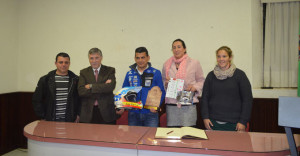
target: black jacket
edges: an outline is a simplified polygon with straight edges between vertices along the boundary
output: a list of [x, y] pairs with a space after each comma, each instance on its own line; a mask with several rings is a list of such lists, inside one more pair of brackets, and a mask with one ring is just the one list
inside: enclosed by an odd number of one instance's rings
[[[54, 71], [51, 71], [46, 75], [40, 78], [40, 79], [33, 95], [32, 100], [33, 107], [35, 112], [37, 116], [48, 121], [55, 121], [55, 117], [56, 95], [55, 76], [56, 70], [52, 70]], [[68, 71], [69, 79], [69, 90], [67, 102], [66, 117], [66, 121], [68, 122], [72, 122], [76, 120], [77, 115], [79, 115], [80, 111], [80, 107], [81, 107], [77, 89], [78, 81], [79, 77], [72, 72], [73, 71]]]

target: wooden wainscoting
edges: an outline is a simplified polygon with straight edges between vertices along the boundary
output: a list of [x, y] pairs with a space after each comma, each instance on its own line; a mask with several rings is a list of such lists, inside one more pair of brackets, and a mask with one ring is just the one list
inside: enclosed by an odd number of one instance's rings
[[[23, 135], [23, 130], [24, 126], [33, 121], [38, 120], [34, 112], [31, 101], [33, 92], [17, 92], [13, 93], [0, 94], [0, 155], [20, 147], [27, 148], [27, 139]], [[251, 119], [250, 124], [250, 132], [257, 132], [280, 133], [284, 133], [284, 128], [279, 126], [278, 125], [278, 99], [262, 98], [255, 98], [253, 101], [253, 106]], [[204, 129], [203, 121], [202, 121], [200, 113], [201, 102], [197, 108], [198, 114], [197, 127]], [[163, 104], [161, 114], [166, 111]], [[298, 129], [293, 131], [300, 135], [300, 130]]]
[[278, 125], [278, 99], [259, 98], [255, 98], [253, 101], [253, 105], [251, 117], [250, 126], [250, 131], [255, 132], [261, 132], [280, 133], [285, 133], [284, 128], [279, 126]]
[[31, 99], [33, 94], [32, 92], [16, 92], [13, 93], [0, 94], [0, 155], [1, 155], [15, 149], [20, 147], [25, 148], [27, 147], [27, 139], [23, 135], [23, 128], [29, 123], [38, 119], [34, 113], [33, 108], [31, 103]]

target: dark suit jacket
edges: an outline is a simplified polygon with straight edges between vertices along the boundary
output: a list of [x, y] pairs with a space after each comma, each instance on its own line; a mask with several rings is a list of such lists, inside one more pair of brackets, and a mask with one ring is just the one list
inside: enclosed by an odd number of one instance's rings
[[[91, 66], [84, 69], [80, 71], [80, 75], [78, 85], [78, 91], [79, 95], [81, 98], [82, 105], [81, 109], [80, 122], [90, 123], [92, 118], [93, 106], [95, 102], [95, 100], [98, 100], [99, 107], [98, 107], [102, 116], [103, 120], [106, 122], [111, 122], [117, 119], [114, 102], [114, 96], [113, 91], [115, 88], [116, 82], [115, 73], [115, 69], [112, 67], [101, 65], [100, 72], [99, 71], [98, 81], [96, 82], [93, 70]], [[86, 84], [92, 84], [92, 89], [87, 90], [85, 87]], [[105, 83], [109, 78], [112, 82], [107, 84]]]

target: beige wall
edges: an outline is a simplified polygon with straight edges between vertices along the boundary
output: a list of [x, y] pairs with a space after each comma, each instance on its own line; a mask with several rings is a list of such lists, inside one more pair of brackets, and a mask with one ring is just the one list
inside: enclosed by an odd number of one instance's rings
[[[78, 74], [81, 68], [89, 66], [87, 55], [88, 50], [93, 47], [98, 47], [103, 51], [104, 57], [103, 64], [116, 67], [117, 87], [115, 91], [121, 88], [125, 74], [129, 70], [128, 66], [133, 63], [134, 49], [140, 46], [146, 46], [150, 54], [153, 66], [161, 70], [163, 63], [172, 55], [171, 44], [174, 39], [181, 38], [186, 42], [188, 54], [193, 58], [199, 60], [203, 68], [205, 76], [215, 66], [215, 50], [225, 44], [232, 48], [234, 55], [234, 63], [245, 72], [253, 85], [253, 75], [256, 67], [252, 51], [261, 48], [256, 42], [260, 37], [254, 28], [260, 27], [255, 12], [260, 11], [259, 4], [249, 0], [170, 0], [64, 0], [17, 0], [13, 2], [6, 0], [5, 4], [15, 3], [11, 6], [12, 10], [18, 10], [17, 15], [11, 12], [11, 16], [15, 17], [11, 24], [4, 27], [8, 30], [14, 30], [13, 35], [5, 34], [15, 42], [9, 42], [5, 51], [18, 47], [18, 54], [4, 54], [15, 57], [14, 68], [18, 68], [18, 76], [17, 85], [7, 90], [1, 87], [0, 92], [17, 91], [33, 91], [40, 76], [44, 75], [55, 67], [54, 63], [56, 54], [61, 51], [69, 53], [71, 57], [71, 70]], [[3, 80], [12, 80], [11, 76], [6, 76]], [[7, 67], [0, 66], [1, 71]], [[9, 60], [1, 58], [4, 62]], [[16, 23], [19, 28], [14, 28]]]
[[253, 57], [252, 62], [252, 76], [253, 74], [252, 81], [252, 87], [256, 88], [259, 86], [263, 86], [263, 51], [263, 38], [262, 40], [263, 32], [263, 17], [262, 13], [263, 9], [262, 10], [262, 5], [259, 0], [253, 0], [252, 3], [252, 59]]
[[0, 0], [0, 81], [0, 93], [4, 93], [13, 92], [17, 90], [18, 90], [18, 78], [17, 80], [18, 74], [18, 46], [17, 41], [18, 41], [17, 37], [18, 31], [18, 15], [17, 7], [18, 9], [17, 0]]

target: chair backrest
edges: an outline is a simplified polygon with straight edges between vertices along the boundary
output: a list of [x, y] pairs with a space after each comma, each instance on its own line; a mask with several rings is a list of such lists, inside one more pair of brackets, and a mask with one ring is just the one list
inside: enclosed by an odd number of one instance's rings
[[285, 129], [290, 149], [291, 155], [294, 156], [298, 156], [299, 154], [299, 152], [296, 146], [295, 140], [292, 129], [298, 128], [299, 130], [300, 126], [300, 119], [299, 121], [300, 115], [300, 97], [286, 97], [280, 96], [282, 97], [279, 97], [278, 116], [278, 124], [279, 126], [283, 126]]
[[278, 116], [278, 125], [280, 126], [296, 128], [300, 128], [300, 119], [299, 121], [300, 115], [300, 97], [285, 97], [281, 96], [283, 97], [279, 97]]
[[117, 118], [116, 124], [119, 125], [128, 125], [128, 112], [126, 109], [118, 120]]
[[167, 127], [167, 118], [166, 113], [163, 113], [160, 117], [160, 127]]
[[249, 122], [247, 122], [247, 126], [245, 130], [247, 132], [249, 132], [249, 128], [250, 130], [249, 126]]

